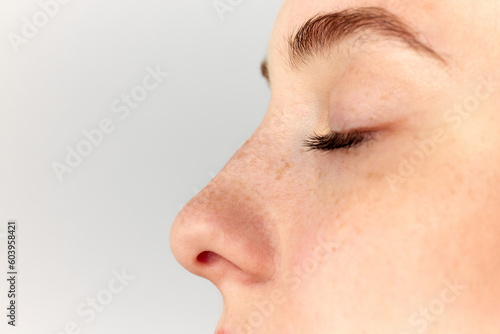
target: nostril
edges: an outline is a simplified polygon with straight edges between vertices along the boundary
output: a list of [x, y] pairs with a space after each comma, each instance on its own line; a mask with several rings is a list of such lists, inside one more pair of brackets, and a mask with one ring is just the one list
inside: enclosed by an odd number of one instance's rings
[[204, 251], [197, 256], [197, 261], [200, 263], [206, 264], [213, 263], [218, 256], [218, 255], [213, 252], [209, 251]]
[[215, 252], [211, 251], [202, 251], [196, 258], [196, 268], [194, 268], [193, 272], [212, 281], [214, 284], [219, 285], [224, 277], [239, 277], [245, 279], [249, 279], [251, 275], [246, 273], [231, 261]]

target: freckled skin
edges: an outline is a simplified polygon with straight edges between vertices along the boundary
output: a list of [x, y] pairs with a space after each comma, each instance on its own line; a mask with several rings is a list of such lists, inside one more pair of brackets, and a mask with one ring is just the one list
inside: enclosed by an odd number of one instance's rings
[[[458, 1], [286, 0], [278, 17], [271, 38], [267, 57], [271, 82], [271, 99], [266, 117], [256, 131], [227, 164], [219, 175], [182, 210], [173, 225], [170, 237], [171, 248], [178, 261], [188, 270], [213, 282], [223, 294], [224, 309], [218, 328], [230, 333], [307, 333], [440, 334], [499, 333], [500, 322], [500, 131], [500, 1]], [[285, 37], [315, 14], [342, 10], [353, 6], [381, 6], [393, 12], [418, 32], [419, 37], [447, 59], [446, 67], [409, 50], [386, 43], [366, 43], [347, 50], [348, 42], [341, 44], [326, 57], [314, 59], [301, 70], [291, 70], [283, 58], [286, 48]], [[361, 125], [376, 129], [372, 140], [352, 149], [324, 152], [305, 150], [303, 141], [315, 133], [325, 133], [333, 127], [344, 129]], [[453, 294], [448, 284], [457, 284], [463, 287]], [[477, 107], [473, 103], [478, 91], [482, 93]], [[483, 78], [492, 78], [490, 87], [482, 84]]]

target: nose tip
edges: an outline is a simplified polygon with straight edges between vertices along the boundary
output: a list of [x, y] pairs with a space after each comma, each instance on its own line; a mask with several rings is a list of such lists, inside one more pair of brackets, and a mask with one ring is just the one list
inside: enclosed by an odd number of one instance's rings
[[194, 274], [208, 279], [219, 287], [224, 282], [238, 282], [242, 283], [267, 281], [273, 276], [276, 253], [269, 223], [264, 216], [262, 210], [243, 187], [236, 187], [233, 182], [221, 183], [221, 177], [217, 176], [210, 184], [197, 195], [183, 208], [174, 221], [170, 234], [170, 245], [172, 252], [179, 263], [186, 269]]

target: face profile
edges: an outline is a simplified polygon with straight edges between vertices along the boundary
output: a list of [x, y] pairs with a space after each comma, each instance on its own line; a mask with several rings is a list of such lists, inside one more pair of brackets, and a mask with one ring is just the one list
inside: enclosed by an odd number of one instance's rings
[[475, 1], [286, 0], [277, 18], [262, 69], [272, 93], [264, 121], [213, 180], [182, 209], [171, 228], [170, 243], [174, 256], [185, 269], [212, 282], [222, 294], [224, 307], [216, 334], [325, 334], [329, 333], [424, 334], [499, 333], [500, 325], [500, 119], [500, 0]]

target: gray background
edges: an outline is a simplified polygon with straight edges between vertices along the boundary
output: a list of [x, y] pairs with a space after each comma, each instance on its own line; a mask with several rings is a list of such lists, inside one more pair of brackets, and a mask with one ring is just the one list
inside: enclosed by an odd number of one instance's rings
[[[73, 321], [83, 333], [213, 333], [223, 305], [218, 292], [210, 282], [192, 275], [177, 264], [170, 252], [168, 238], [170, 226], [180, 207], [208, 183], [237, 149], [252, 133], [264, 116], [269, 98], [268, 87], [258, 71], [266, 52], [270, 31], [282, 1], [257, 0], [243, 1], [220, 19], [211, 0], [170, 1], [107, 0], [73, 0], [63, 6], [17, 53], [8, 38], [10, 32], [20, 35], [24, 17], [30, 20], [42, 10], [36, 0], [0, 0], [0, 269], [0, 278], [6, 274], [5, 225], [10, 218], [19, 222], [19, 271], [18, 326], [14, 329], [6, 325], [5, 311], [1, 311], [0, 333], [65, 333], [65, 327]], [[116, 128], [60, 183], [51, 165], [55, 161], [64, 163], [67, 146], [75, 148], [84, 138], [82, 130], [96, 128], [105, 117], [111, 119]], [[147, 67], [158, 67], [171, 75], [122, 121], [111, 109], [111, 103], [142, 83]], [[135, 277], [89, 322], [76, 311], [79, 305], [103, 292], [113, 277], [113, 271], [123, 270]], [[7, 285], [4, 279], [0, 279], [0, 307], [5, 310]]]

